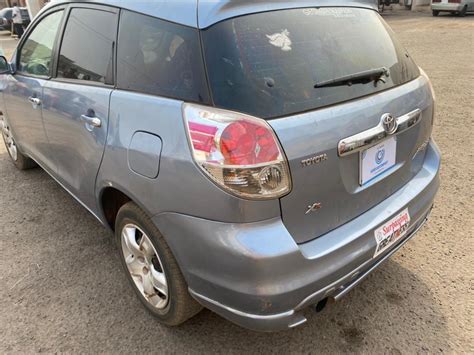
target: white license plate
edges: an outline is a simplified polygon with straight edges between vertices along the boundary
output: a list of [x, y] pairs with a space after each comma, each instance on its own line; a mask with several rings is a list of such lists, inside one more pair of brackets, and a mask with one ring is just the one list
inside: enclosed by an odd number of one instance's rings
[[392, 137], [375, 146], [361, 152], [360, 155], [360, 185], [364, 185], [368, 182], [394, 166], [396, 162], [396, 156], [397, 144], [396, 137]]
[[375, 231], [375, 238], [377, 245], [376, 250], [373, 257], [376, 257], [388, 249], [394, 244], [402, 238], [407, 232], [410, 225], [410, 216], [407, 208], [403, 211], [393, 218], [377, 229]]

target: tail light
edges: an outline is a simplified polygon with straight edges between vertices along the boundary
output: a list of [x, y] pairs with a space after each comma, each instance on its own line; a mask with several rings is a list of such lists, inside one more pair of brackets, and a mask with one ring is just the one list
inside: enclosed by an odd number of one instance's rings
[[460, 3], [463, 1], [459, 0], [448, 0], [448, 3]]
[[279, 143], [272, 129], [266, 121], [247, 115], [224, 110], [192, 104], [184, 104], [183, 112], [189, 140], [195, 162], [216, 184], [225, 190], [239, 197], [250, 199], [272, 199], [280, 197], [288, 193], [291, 189], [291, 182], [287, 162]]

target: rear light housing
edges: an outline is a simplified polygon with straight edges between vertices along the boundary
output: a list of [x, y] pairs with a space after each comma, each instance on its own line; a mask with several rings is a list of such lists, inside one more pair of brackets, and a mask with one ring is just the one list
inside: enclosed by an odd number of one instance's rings
[[291, 188], [291, 181], [287, 161], [272, 128], [264, 120], [243, 114], [211, 107], [185, 103], [183, 107], [183, 115], [190, 145], [194, 160], [201, 170], [208, 176], [220, 187], [226, 191], [238, 197], [255, 200], [273, 199], [281, 197], [290, 192]]

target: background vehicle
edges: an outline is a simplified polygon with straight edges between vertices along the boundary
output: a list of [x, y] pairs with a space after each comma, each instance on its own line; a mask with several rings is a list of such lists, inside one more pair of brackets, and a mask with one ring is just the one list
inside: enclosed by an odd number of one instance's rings
[[[12, 25], [12, 9], [11, 7], [7, 7], [0, 10], [0, 31], [11, 31]], [[21, 7], [23, 8], [20, 8], [21, 12], [21, 16], [23, 20], [23, 27], [27, 28], [30, 23], [30, 16], [27, 9], [25, 7]]]
[[178, 325], [205, 306], [240, 325], [257, 330], [289, 329], [307, 321], [300, 310], [313, 304], [322, 309], [329, 298], [340, 299], [419, 231], [429, 215], [439, 184], [440, 153], [431, 137], [434, 121], [434, 100], [431, 84], [381, 18], [373, 2], [332, 6], [327, 2], [255, 2], [251, 0], [235, 2], [172, 1], [156, 9], [135, 1], [120, 1], [120, 7], [89, 2], [56, 2], [44, 9], [22, 39], [10, 65], [2, 58], [2, 132], [10, 157], [20, 170], [39, 164], [99, 220], [114, 232], [125, 273], [142, 303], [165, 324]]
[[[12, 17], [12, 8], [3, 8], [0, 12], [0, 30], [4, 30], [11, 31]], [[29, 25], [30, 21], [30, 19], [28, 11], [26, 8], [20, 8], [22, 16], [23, 21], [23, 25], [25, 28]]]
[[432, 0], [431, 7], [433, 16], [438, 16], [440, 12], [449, 12], [452, 14], [457, 14], [460, 16], [465, 16], [469, 12], [474, 12], [474, 0]]
[[385, 8], [386, 7], [391, 6], [393, 4], [397, 4], [400, 2], [396, 0], [378, 0], [378, 4], [379, 12], [384, 12]]

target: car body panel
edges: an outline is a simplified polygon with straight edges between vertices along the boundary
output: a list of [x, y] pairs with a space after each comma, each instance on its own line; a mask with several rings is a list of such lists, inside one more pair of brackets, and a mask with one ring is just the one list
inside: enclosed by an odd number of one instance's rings
[[[377, 7], [373, 1], [369, 0], [333, 0], [329, 1], [315, 0], [283, 1], [260, 1], [256, 2], [251, 0], [236, 1], [230, 0], [208, 0], [204, 1], [192, 0], [161, 0], [157, 1], [133, 0], [104, 0], [99, 3], [118, 7], [145, 14], [173, 22], [193, 27], [206, 28], [217, 22], [233, 17], [245, 14], [291, 8], [315, 7], [328, 6], [351, 6], [367, 8], [377, 10]], [[74, 0], [60, 0], [49, 4], [43, 11], [46, 11], [50, 7], [62, 3], [74, 2]], [[85, 2], [95, 2], [93, 1], [82, 1]]]
[[[193, 27], [197, 27], [197, 0], [161, 0], [157, 1], [137, 0], [113, 0], [93, 1], [88, 0], [79, 2], [84, 3], [99, 3], [133, 11], [188, 26]], [[71, 0], [61, 0], [52, 2], [45, 6], [41, 11], [46, 11], [50, 8], [59, 4], [76, 3], [79, 1]]]
[[[282, 217], [285, 225], [298, 243], [302, 243], [324, 234], [363, 213], [392, 194], [408, 182], [421, 168], [421, 162], [413, 158], [417, 149], [429, 139], [432, 129], [433, 103], [428, 84], [424, 76], [407, 84], [364, 98], [335, 106], [297, 115], [269, 121], [278, 136], [289, 161], [293, 184], [293, 190], [286, 196], [281, 199]], [[359, 154], [355, 153], [342, 157], [338, 156], [337, 143], [345, 138], [372, 128], [380, 124], [382, 113], [391, 113], [395, 118], [419, 108], [422, 112], [422, 121], [397, 137], [396, 165], [362, 186], [359, 183]], [[324, 154], [326, 159], [314, 165], [305, 165], [301, 162]], [[316, 203], [320, 204], [318, 211], [306, 213], [309, 207]]]
[[[43, 99], [43, 121], [49, 139], [50, 155], [56, 166], [57, 178], [67, 189], [81, 200], [90, 210], [97, 212], [98, 208], [95, 193], [95, 183], [98, 170], [101, 162], [107, 135], [110, 96], [113, 88], [89, 86], [57, 81], [49, 81], [45, 84]], [[92, 127], [85, 122], [81, 115], [95, 116], [101, 120], [101, 127]]]
[[[51, 171], [54, 171], [54, 160], [51, 155], [49, 144], [43, 123], [41, 106], [34, 105], [28, 99], [35, 98], [42, 100], [43, 96], [43, 88], [47, 81], [46, 79], [26, 76], [18, 74], [16, 75], [5, 75], [4, 83], [3, 98], [5, 112], [15, 137], [17, 138], [20, 149], [37, 160], [43, 161], [49, 167]], [[21, 120], [15, 119], [22, 116]]]
[[408, 208], [412, 221], [405, 239], [421, 225], [428, 214], [439, 186], [440, 155], [436, 145], [432, 140], [421, 157], [424, 166], [409, 182], [391, 196], [358, 217], [321, 237], [300, 245], [296, 244], [280, 218], [248, 224], [230, 224], [206, 220], [174, 213], [158, 214], [153, 220], [162, 232], [181, 266], [192, 293], [201, 303], [227, 318], [243, 326], [261, 330], [282, 330], [292, 325], [295, 312], [322, 299], [337, 295], [340, 287], [349, 283], [372, 268], [375, 264], [396, 249], [396, 245], [374, 259], [375, 242], [374, 230], [401, 210]]
[[[224, 222], [251, 222], [280, 216], [279, 200], [261, 201], [251, 201], [238, 198], [230, 195], [219, 188], [205, 176], [193, 161], [187, 141], [182, 114], [182, 101], [151, 96], [119, 90], [115, 90], [112, 94], [110, 108], [110, 125], [105, 155], [98, 176], [97, 186], [98, 194], [106, 187], [116, 187], [140, 204], [150, 216], [165, 212], [176, 212]], [[160, 173], [156, 179], [150, 179], [136, 173], [128, 165], [127, 152], [135, 132], [151, 132], [163, 141], [160, 165]], [[136, 120], [138, 114], [141, 120]]]

